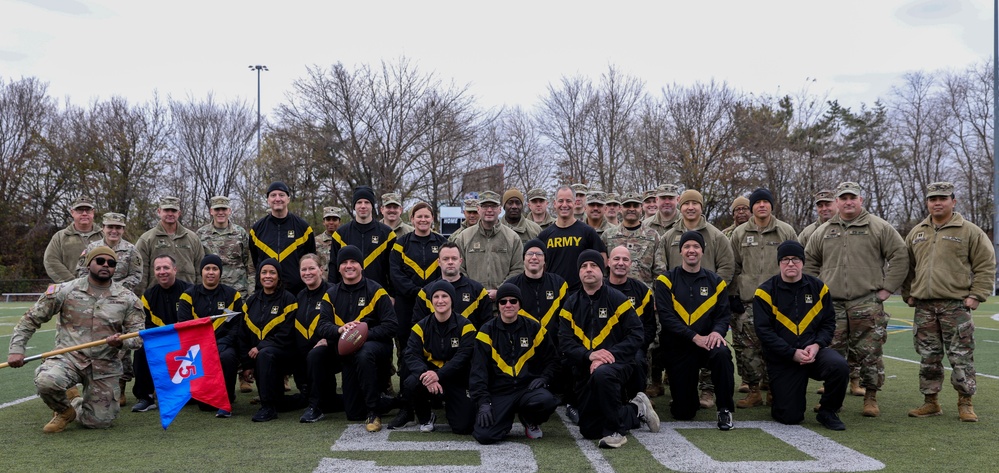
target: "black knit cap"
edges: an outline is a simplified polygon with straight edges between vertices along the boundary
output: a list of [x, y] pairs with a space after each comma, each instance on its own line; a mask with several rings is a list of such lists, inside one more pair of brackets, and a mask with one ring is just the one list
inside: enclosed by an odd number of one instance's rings
[[535, 238], [528, 241], [524, 244], [524, 253], [526, 254], [529, 249], [534, 248], [539, 248], [542, 252], [546, 252], [546, 245], [539, 239]]
[[598, 266], [598, 268], [603, 268], [605, 264], [604, 259], [600, 253], [595, 250], [591, 249], [587, 249], [580, 253], [579, 257], [577, 259], [577, 270], [579, 270], [585, 262], [589, 261], [592, 262]]
[[804, 261], [805, 257], [804, 247], [798, 242], [794, 240], [786, 240], [777, 247], [777, 257], [778, 261], [786, 257], [793, 256], [797, 257], [803, 261]]
[[269, 196], [270, 193], [276, 190], [279, 190], [290, 196], [291, 194], [289, 189], [287, 185], [280, 181], [275, 181], [268, 186], [266, 193]]
[[212, 254], [207, 255], [201, 260], [199, 268], [199, 272], [204, 270], [205, 266], [210, 264], [214, 265], [218, 267], [221, 274], [223, 268], [223, 264], [221, 259], [218, 255]]
[[764, 188], [758, 188], [752, 192], [749, 197], [750, 209], [752, 209], [758, 201], [765, 200], [769, 202], [773, 206], [774, 202], [774, 198], [771, 192]]
[[703, 237], [700, 232], [696, 231], [685, 231], [681, 236], [679, 242], [679, 246], [682, 250], [684, 244], [688, 241], [692, 240], [698, 243], [702, 250], [702, 252], [705, 246], [705, 242]]
[[455, 302], [456, 294], [453, 285], [449, 282], [443, 279], [439, 279], [429, 285], [425, 292], [432, 301], [433, 296], [436, 292], [443, 291], [449, 295], [453, 304]]
[[352, 199], [352, 206], [355, 206], [359, 199], [367, 199], [373, 206], [376, 202], [374, 190], [369, 186], [359, 186], [355, 188]]
[[341, 248], [340, 248], [337, 254], [337, 264], [338, 266], [349, 260], [354, 260], [359, 263], [363, 263], [364, 259], [360, 249], [353, 245], [347, 245]]
[[499, 301], [507, 297], [511, 297], [516, 298], [518, 302], [522, 301], [522, 295], [521, 291], [519, 287], [511, 283], [503, 283], [497, 290], [496, 297], [496, 301]]
[[260, 274], [263, 267], [268, 265], [274, 267], [278, 272], [278, 276], [280, 281], [280, 263], [276, 259], [272, 258], [267, 258], [259, 263], [256, 272], [259, 281]]

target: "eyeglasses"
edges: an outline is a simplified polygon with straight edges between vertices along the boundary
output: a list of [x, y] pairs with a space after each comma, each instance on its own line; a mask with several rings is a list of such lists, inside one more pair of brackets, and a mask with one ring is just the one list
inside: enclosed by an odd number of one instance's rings
[[545, 253], [538, 251], [530, 251], [525, 253], [525, 256], [530, 257], [543, 257]]
[[116, 260], [114, 259], [102, 257], [95, 257], [93, 261], [97, 263], [100, 267], [106, 264], [111, 268], [116, 268], [117, 264]]
[[500, 299], [498, 302], [499, 305], [511, 305], [515, 303], [519, 303], [518, 299], [512, 298], [503, 298], [505, 299]]
[[749, 212], [750, 210], [748, 207], [744, 206], [739, 206], [734, 209], [734, 212]]
[[783, 265], [794, 264], [800, 264], [804, 261], [803, 260], [797, 257], [788, 257], [780, 260], [779, 263]]

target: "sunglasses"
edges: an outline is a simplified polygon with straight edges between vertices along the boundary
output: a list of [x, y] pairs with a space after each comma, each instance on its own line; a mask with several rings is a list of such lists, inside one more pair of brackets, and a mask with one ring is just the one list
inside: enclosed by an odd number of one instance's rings
[[518, 299], [512, 298], [505, 298], [498, 301], [499, 306], [500, 305], [511, 305], [515, 303], [519, 303]]
[[118, 265], [115, 259], [102, 257], [97, 257], [93, 260], [100, 266], [107, 264], [110, 268], [114, 268]]

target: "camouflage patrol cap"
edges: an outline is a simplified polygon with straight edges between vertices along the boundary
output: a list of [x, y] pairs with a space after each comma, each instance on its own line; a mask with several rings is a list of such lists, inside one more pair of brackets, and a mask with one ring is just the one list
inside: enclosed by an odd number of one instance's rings
[[650, 198], [655, 198], [656, 196], [656, 190], [652, 189], [654, 190], [649, 190], [645, 191], [642, 195], [642, 201], [648, 200]]
[[479, 206], [480, 206], [486, 203], [493, 203], [497, 205], [501, 205], [500, 196], [495, 192], [487, 190], [479, 193], [479, 197], [478, 202]]
[[463, 210], [467, 212], [468, 211], [473, 211], [477, 212], [479, 203], [478, 199], [469, 198], [463, 201]]
[[817, 204], [820, 202], [831, 202], [835, 200], [835, 197], [833, 191], [828, 189], [822, 189], [814, 194], [813, 199], [813, 204]]
[[586, 204], [595, 204], [606, 205], [606, 197], [605, 193], [599, 190], [592, 190], [586, 193]]
[[82, 195], [75, 199], [71, 207], [74, 211], [80, 208], [89, 208], [94, 209], [93, 199], [88, 196]]
[[539, 199], [542, 200], [548, 200], [546, 192], [542, 189], [538, 188], [535, 188], [528, 191], [526, 195], [527, 200], [531, 201]]
[[674, 197], [678, 197], [680, 193], [679, 186], [672, 184], [662, 184], [656, 188], [656, 197], [665, 197], [669, 196]]
[[180, 199], [176, 197], [170, 196], [166, 196], [161, 198], [158, 208], [164, 210], [170, 209], [180, 211]]
[[396, 193], [386, 193], [381, 196], [382, 201], [382, 205], [397, 205], [402, 206], [402, 199], [400, 194]]
[[846, 181], [839, 184], [836, 189], [836, 197], [839, 197], [845, 194], [851, 194], [855, 195], [860, 196], [862, 191], [860, 186], [858, 183], [851, 181]]
[[618, 205], [622, 204], [622, 203], [618, 194], [616, 193], [606, 193], [605, 197], [606, 201], [605, 203], [608, 204], [618, 204]]
[[654, 195], [641, 195], [636, 192], [628, 192], [623, 195], [621, 202], [623, 204], [633, 203], [642, 204], [645, 198], [654, 197]]
[[570, 186], [573, 190], [576, 195], [584, 195], [588, 192], [588, 188], [586, 185], [579, 183], [575, 183]]
[[124, 227], [126, 224], [126, 220], [125, 215], [118, 213], [108, 212], [103, 215], [102, 220], [102, 226], [120, 226]]
[[331, 207], [324, 207], [323, 210], [324, 213], [323, 218], [329, 218], [334, 217], [342, 220], [343, 209], [339, 207], [329, 206]]
[[954, 186], [951, 182], [942, 181], [940, 182], [935, 182], [927, 186], [927, 191], [926, 198], [937, 196], [949, 197], [954, 195]]
[[222, 208], [226, 208], [227, 209], [231, 207], [231, 203], [230, 199], [226, 196], [215, 196], [210, 198], [210, 209], [214, 210]]

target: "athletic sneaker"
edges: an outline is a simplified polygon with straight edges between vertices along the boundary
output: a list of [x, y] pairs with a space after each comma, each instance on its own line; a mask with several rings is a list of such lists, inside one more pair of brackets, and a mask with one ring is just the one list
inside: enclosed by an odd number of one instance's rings
[[150, 399], [140, 399], [131, 409], [132, 412], [146, 412], [157, 408], [157, 404]]
[[578, 425], [579, 423], [579, 413], [578, 409], [567, 403], [565, 411], [566, 412], [566, 416], [573, 424]]
[[251, 419], [254, 422], [267, 422], [278, 418], [277, 413], [275, 409], [271, 407], [261, 407], [254, 415]]
[[433, 432], [435, 429], [435, 425], [436, 417], [435, 413], [431, 412], [428, 422], [420, 422], [420, 431], [426, 433]]
[[324, 413], [317, 407], [308, 407], [300, 418], [300, 423], [314, 423], [324, 418]]
[[599, 448], [619, 448], [627, 443], [627, 438], [619, 433], [616, 432], [612, 434], [604, 437], [599, 441]]
[[542, 430], [541, 430], [540, 426], [533, 424], [524, 424], [525, 428], [525, 433], [528, 438], [533, 439], [538, 439], [542, 438], [543, 434]]
[[717, 425], [719, 429], [723, 431], [727, 431], [733, 428], [733, 420], [732, 413], [727, 409], [722, 409], [717, 412]]
[[393, 419], [388, 425], [388, 429], [395, 429], [405, 427], [408, 423], [413, 421], [414, 419], [412, 412], [408, 409], [404, 408], [401, 408]]
[[631, 402], [637, 406], [638, 410], [638, 418], [640, 422], [646, 424], [651, 432], [659, 432], [661, 427], [659, 417], [647, 395], [643, 392], [639, 392]]
[[379, 432], [382, 428], [380, 417], [373, 413], [369, 413], [368, 417], [366, 421], [366, 430], [369, 432]]
[[836, 413], [830, 410], [821, 409], [816, 417], [817, 421], [828, 429], [836, 431], [841, 431], [846, 430], [845, 424], [841, 421]]
[[216, 413], [215, 417], [220, 418], [229, 418], [233, 415], [230, 411], [223, 409], [219, 409]]

